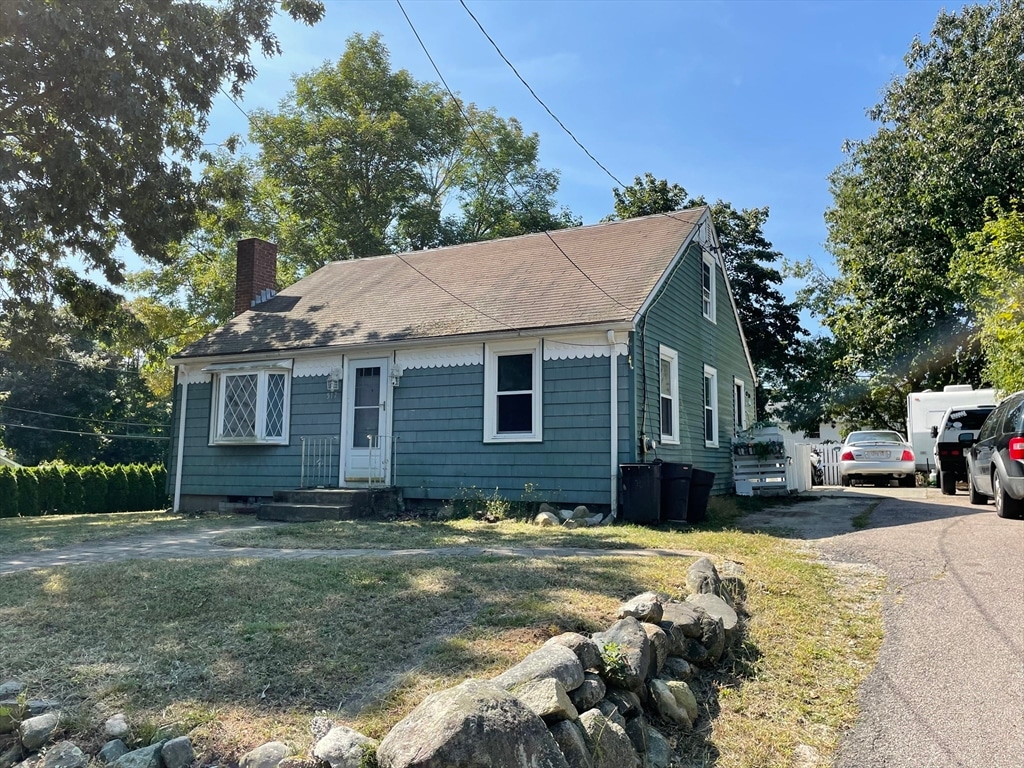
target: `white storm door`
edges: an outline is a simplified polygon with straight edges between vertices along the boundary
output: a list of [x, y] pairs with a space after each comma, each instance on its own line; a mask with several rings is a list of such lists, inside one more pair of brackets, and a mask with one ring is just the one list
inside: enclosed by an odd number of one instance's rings
[[390, 453], [390, 440], [387, 435], [387, 412], [389, 404], [388, 358], [350, 360], [344, 379], [346, 395], [343, 442], [344, 450], [344, 478], [346, 483], [386, 482]]

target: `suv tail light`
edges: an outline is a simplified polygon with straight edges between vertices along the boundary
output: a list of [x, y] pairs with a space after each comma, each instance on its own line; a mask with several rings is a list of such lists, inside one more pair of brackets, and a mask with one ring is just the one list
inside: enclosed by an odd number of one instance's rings
[[1016, 460], [1024, 460], [1024, 437], [1014, 437], [1010, 439], [1008, 448], [1009, 458]]
[[901, 461], [915, 461], [914, 453], [910, 450], [905, 449], [902, 454]]
[[851, 461], [856, 460], [852, 451], [845, 451], [841, 454], [840, 459], [842, 461]]

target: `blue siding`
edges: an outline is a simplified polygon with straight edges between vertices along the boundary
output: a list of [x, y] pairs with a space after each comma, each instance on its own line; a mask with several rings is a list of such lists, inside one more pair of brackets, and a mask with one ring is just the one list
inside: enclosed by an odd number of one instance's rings
[[[552, 360], [543, 362], [543, 443], [483, 444], [483, 365], [407, 370], [394, 394], [393, 432], [397, 437], [395, 468], [396, 481], [407, 498], [449, 499], [474, 488], [487, 495], [495, 491], [508, 498], [519, 498], [528, 483], [534, 487], [537, 498], [566, 503], [608, 504], [610, 492], [609, 397], [609, 357], [569, 360]], [[627, 457], [629, 438], [629, 370], [624, 357], [619, 357], [619, 434], [626, 446], [619, 454]]]
[[[301, 437], [335, 437], [340, 434], [340, 397], [328, 398], [326, 377], [292, 378], [291, 389], [290, 443], [286, 446], [209, 446], [209, 422], [211, 410], [211, 384], [191, 384], [188, 391], [182, 485], [182, 495], [254, 496], [271, 496], [274, 490], [299, 487], [301, 471]], [[181, 386], [175, 390], [175, 420], [173, 424], [169, 463], [169, 482], [173, 484], [177, 451], [178, 425], [177, 419]]]

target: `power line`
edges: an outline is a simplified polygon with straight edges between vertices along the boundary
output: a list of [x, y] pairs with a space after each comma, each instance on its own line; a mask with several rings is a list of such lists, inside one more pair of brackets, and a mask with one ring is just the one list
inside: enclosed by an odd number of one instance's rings
[[0, 422], [0, 426], [5, 427], [19, 428], [39, 431], [43, 431], [91, 437], [96, 437], [112, 439], [153, 440], [165, 441], [171, 439], [166, 436], [140, 435], [127, 435], [98, 433], [67, 430], [4, 422]]
[[460, 0], [461, 5], [476, 24], [484, 36], [490, 43], [520, 81], [527, 89], [536, 101], [541, 105], [550, 116], [589, 158], [614, 181], [620, 186], [624, 187], [628, 186], [621, 181], [587, 149], [573, 133], [557, 116], [539, 96], [507, 57], [466, 4], [465, 0]]
[[170, 426], [169, 424], [161, 424], [113, 420], [90, 417], [82, 417], [59, 414], [15, 407], [3, 404], [0, 404], [0, 409], [3, 409], [25, 413], [88, 422], [95, 422], [109, 424], [128, 426], [138, 426], [152, 428], [166, 428]]
[[138, 369], [126, 368], [117, 368], [109, 366], [99, 365], [91, 365], [78, 361], [57, 358], [45, 357], [43, 359], [48, 361], [61, 363], [87, 369], [96, 370], [103, 370], [120, 373], [138, 373]]
[[[479, 134], [465, 110], [461, 102], [449, 86], [406, 11], [400, 0], [395, 0], [424, 53], [444, 87], [449, 94], [469, 128], [480, 143], [481, 148], [495, 161], [496, 167], [500, 167], [486, 143]], [[567, 261], [591, 284], [614, 303], [632, 313], [635, 309], [622, 303], [594, 281], [556, 242], [549, 231], [545, 230], [544, 234]], [[526, 205], [526, 201], [512, 183], [507, 174], [503, 174], [505, 183], [517, 198], [521, 204]]]

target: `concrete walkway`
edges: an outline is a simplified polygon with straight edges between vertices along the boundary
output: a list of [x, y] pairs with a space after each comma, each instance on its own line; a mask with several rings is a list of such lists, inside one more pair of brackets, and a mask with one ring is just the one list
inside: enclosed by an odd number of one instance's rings
[[138, 559], [174, 559], [228, 557], [259, 559], [308, 559], [322, 557], [344, 558], [365, 557], [396, 557], [419, 556], [457, 557], [497, 556], [531, 558], [602, 557], [701, 557], [707, 554], [692, 550], [563, 548], [559, 547], [448, 547], [392, 550], [388, 549], [282, 549], [247, 547], [227, 547], [215, 545], [215, 540], [225, 534], [264, 529], [277, 524], [267, 524], [130, 537], [80, 544], [58, 549], [4, 556], [0, 556], [0, 576], [16, 572], [73, 565], [87, 565]]

